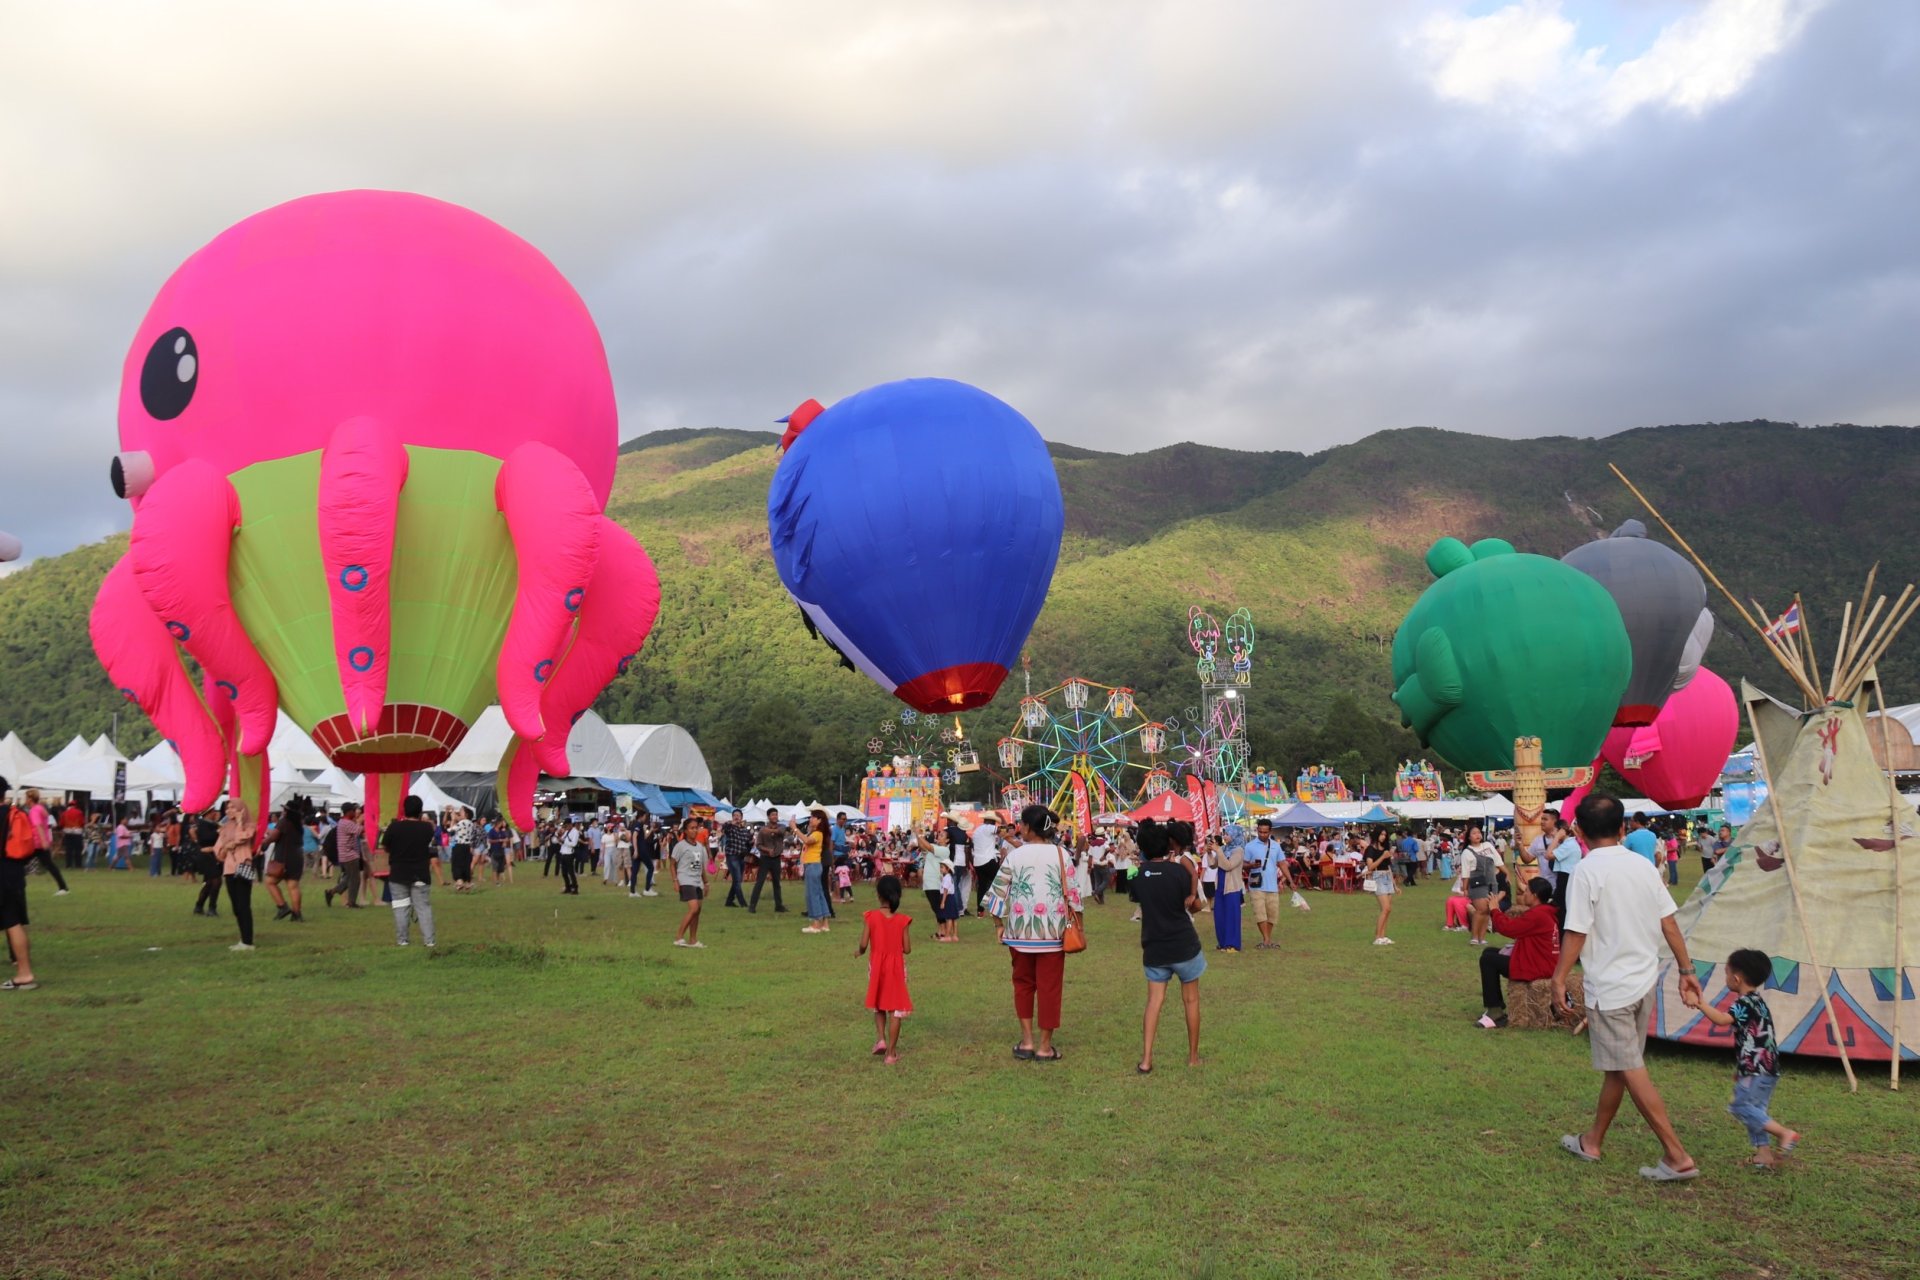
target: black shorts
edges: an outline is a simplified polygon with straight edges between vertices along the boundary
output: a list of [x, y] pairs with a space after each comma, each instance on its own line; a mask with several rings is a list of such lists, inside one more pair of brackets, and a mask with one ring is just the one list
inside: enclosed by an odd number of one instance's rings
[[682, 902], [688, 902], [703, 899], [704, 895], [704, 888], [700, 886], [693, 886], [681, 885], [679, 889], [679, 897]]
[[459, 882], [472, 882], [473, 859], [470, 847], [463, 844], [453, 846], [451, 857], [452, 878]]
[[270, 861], [268, 865], [268, 875], [282, 880], [298, 881], [302, 878], [304, 870], [304, 856], [292, 862]]
[[0, 930], [29, 925], [26, 889], [26, 861], [13, 859], [0, 853]]

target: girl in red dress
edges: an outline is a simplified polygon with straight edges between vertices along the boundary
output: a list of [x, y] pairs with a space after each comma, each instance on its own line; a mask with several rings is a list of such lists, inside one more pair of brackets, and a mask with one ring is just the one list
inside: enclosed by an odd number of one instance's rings
[[898, 876], [885, 875], [877, 882], [876, 893], [884, 908], [864, 912], [862, 937], [856, 950], [856, 958], [871, 951], [866, 1006], [873, 1011], [877, 1038], [871, 1054], [882, 1055], [889, 1066], [898, 1061], [897, 1046], [902, 1019], [913, 1011], [907, 985], [905, 957], [912, 950], [908, 930], [912, 918], [899, 913], [902, 890]]

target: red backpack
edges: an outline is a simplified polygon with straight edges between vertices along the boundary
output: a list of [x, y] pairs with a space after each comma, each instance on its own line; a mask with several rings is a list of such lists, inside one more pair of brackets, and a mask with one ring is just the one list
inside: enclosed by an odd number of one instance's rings
[[5, 856], [14, 860], [26, 860], [32, 858], [36, 851], [36, 838], [30, 818], [23, 810], [16, 806], [7, 806], [7, 828], [5, 842]]

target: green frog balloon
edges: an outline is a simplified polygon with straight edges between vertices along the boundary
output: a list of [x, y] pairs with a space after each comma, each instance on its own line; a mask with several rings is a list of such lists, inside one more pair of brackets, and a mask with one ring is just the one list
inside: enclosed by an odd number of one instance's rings
[[1466, 770], [1511, 769], [1515, 737], [1540, 736], [1545, 768], [1590, 765], [1599, 753], [1632, 671], [1631, 645], [1620, 611], [1606, 589], [1591, 577], [1555, 559], [1518, 552], [1506, 541], [1486, 538], [1470, 546], [1446, 536], [1431, 547], [1425, 561], [1437, 579], [1413, 606], [1395, 636], [1392, 657], [1395, 699], [1405, 724], [1454, 767]]

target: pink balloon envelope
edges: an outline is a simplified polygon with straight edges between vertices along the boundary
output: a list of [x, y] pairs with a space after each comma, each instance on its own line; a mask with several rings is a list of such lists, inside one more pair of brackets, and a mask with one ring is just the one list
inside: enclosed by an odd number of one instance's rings
[[1669, 810], [1694, 808], [1710, 793], [1734, 745], [1740, 720], [1737, 699], [1725, 680], [1703, 666], [1687, 686], [1671, 695], [1650, 726], [1615, 728], [1606, 738], [1602, 756], [1625, 779], [1649, 799]]

